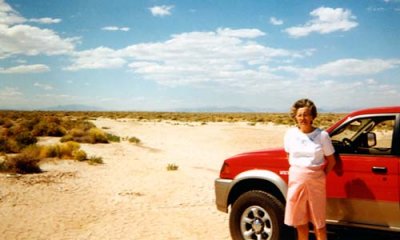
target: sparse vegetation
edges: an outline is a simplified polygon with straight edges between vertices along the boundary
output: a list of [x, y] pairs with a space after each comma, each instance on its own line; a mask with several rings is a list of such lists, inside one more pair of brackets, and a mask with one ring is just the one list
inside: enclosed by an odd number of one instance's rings
[[73, 142], [68, 142], [59, 144], [42, 146], [34, 145], [30, 145], [22, 150], [22, 152], [14, 156], [5, 158], [5, 161], [0, 164], [0, 170], [3, 171], [8, 172], [25, 174], [26, 173], [40, 173], [41, 171], [39, 164], [44, 159], [48, 158], [69, 159], [74, 159], [79, 161], [83, 161], [87, 160], [87, 153], [80, 149], [79, 143]]
[[106, 133], [106, 138], [107, 136], [108, 141], [113, 142], [119, 142], [121, 141], [121, 137], [114, 135], [110, 133]]
[[25, 153], [21, 153], [11, 158], [11, 161], [8, 161], [5, 169], [10, 172], [21, 173], [19, 174], [36, 173], [41, 173], [42, 171], [39, 166], [40, 159], [38, 156], [30, 155]]
[[142, 141], [136, 137], [131, 137], [127, 140], [131, 143], [138, 144]]
[[[197, 122], [201, 125], [205, 125], [210, 122], [246, 122], [251, 126], [268, 123], [289, 125], [293, 124], [293, 120], [289, 117], [287, 113], [190, 113], [168, 112], [63, 112], [31, 111], [0, 111], [0, 154], [4, 155], [4, 161], [0, 162], [0, 171], [11, 171], [23, 173], [32, 172], [39, 172], [38, 164], [44, 158], [74, 159], [80, 161], [87, 161], [92, 164], [96, 164], [103, 163], [103, 158], [94, 156], [88, 158], [86, 153], [80, 149], [79, 143], [99, 143], [120, 142], [121, 137], [102, 131], [110, 128], [107, 127], [98, 128], [89, 120], [101, 117], [115, 119], [132, 119], [136, 121], [168, 121], [172, 124], [177, 124], [180, 122], [193, 123]], [[320, 113], [315, 124], [324, 128], [329, 126], [344, 116], [344, 114], [324, 113]], [[61, 137], [62, 144], [43, 146], [37, 146], [38, 137], [46, 136]], [[122, 140], [127, 140], [131, 143], [140, 144], [141, 140], [136, 137], [127, 137]], [[170, 171], [178, 170], [178, 166], [174, 164], [168, 164], [167, 169]], [[9, 158], [8, 154], [18, 154]]]
[[99, 164], [103, 164], [104, 162], [103, 163], [103, 158], [98, 156], [92, 156], [87, 160], [89, 164], [94, 165]]
[[179, 166], [173, 163], [169, 163], [166, 168], [168, 172], [169, 171], [177, 171], [179, 168]]

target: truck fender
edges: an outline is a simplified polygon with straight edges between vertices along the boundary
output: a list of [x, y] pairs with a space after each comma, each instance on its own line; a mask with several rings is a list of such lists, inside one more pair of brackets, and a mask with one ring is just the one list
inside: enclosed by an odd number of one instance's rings
[[265, 180], [270, 182], [276, 186], [284, 197], [286, 200], [287, 196], [287, 192], [288, 186], [287, 184], [279, 175], [272, 171], [266, 170], [251, 170], [240, 173], [236, 176], [233, 182], [232, 186], [233, 186], [242, 181], [248, 179], [256, 179]]

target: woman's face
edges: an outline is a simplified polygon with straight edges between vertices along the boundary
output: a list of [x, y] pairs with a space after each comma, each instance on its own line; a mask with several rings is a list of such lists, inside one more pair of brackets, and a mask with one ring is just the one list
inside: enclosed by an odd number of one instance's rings
[[307, 107], [297, 109], [295, 119], [298, 125], [302, 130], [311, 128], [314, 118], [311, 113], [311, 109]]

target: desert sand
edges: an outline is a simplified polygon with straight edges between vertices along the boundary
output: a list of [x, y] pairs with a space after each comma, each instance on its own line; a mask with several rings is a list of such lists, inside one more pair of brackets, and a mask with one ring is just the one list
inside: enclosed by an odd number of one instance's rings
[[[252, 126], [246, 123], [212, 123], [156, 122], [136, 121], [129, 119], [120, 119], [114, 120], [102, 118], [93, 121], [97, 127], [121, 137], [137, 137], [142, 141], [137, 145], [124, 141], [108, 144], [81, 144], [82, 149], [90, 156], [99, 156], [103, 158], [104, 164], [92, 166], [84, 162], [67, 160], [47, 161], [40, 166], [45, 173], [26, 175], [14, 175], [0, 174], [0, 239], [166, 239], [230, 239], [227, 214], [217, 211], [215, 206], [214, 181], [219, 176], [219, 170], [225, 158], [242, 152], [282, 146], [283, 136], [288, 126], [268, 124], [259, 124]], [[56, 143], [58, 138], [42, 138], [40, 144]], [[167, 171], [167, 164], [176, 164], [179, 168], [175, 171]]]

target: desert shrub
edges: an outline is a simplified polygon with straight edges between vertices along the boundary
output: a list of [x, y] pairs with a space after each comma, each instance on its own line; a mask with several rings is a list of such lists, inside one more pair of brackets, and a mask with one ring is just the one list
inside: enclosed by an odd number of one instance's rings
[[5, 153], [0, 153], [0, 172], [4, 171], [5, 169], [6, 171], [6, 163], [7, 155], [3, 154]]
[[174, 171], [178, 170], [179, 166], [173, 163], [169, 163], [166, 168], [167, 168], [167, 171]]
[[[69, 133], [62, 137], [60, 141], [62, 142], [73, 141], [83, 143], [109, 143], [109, 141], [107, 135], [101, 130], [95, 127], [89, 128], [91, 129], [86, 129], [86, 126], [90, 126], [85, 124], [83, 128], [75, 128], [71, 129]], [[116, 139], [116, 136], [111, 138]]]
[[71, 120], [64, 122], [63, 125], [67, 130], [78, 129], [82, 130], [83, 132], [87, 131], [92, 128], [96, 127], [94, 124], [85, 120]]
[[69, 136], [70, 135], [74, 138], [79, 138], [85, 136], [85, 131], [84, 129], [74, 128], [69, 132]]
[[27, 152], [28, 153], [21, 153], [15, 156], [10, 158], [7, 164], [6, 170], [12, 172], [23, 174], [36, 173], [41, 173], [42, 171], [39, 166], [40, 159], [39, 157], [35, 155], [31, 155]]
[[0, 172], [4, 172], [8, 170], [8, 167], [6, 161], [0, 161]]
[[9, 119], [6, 119], [2, 125], [2, 127], [7, 128], [11, 128], [13, 126], [13, 122]]
[[59, 147], [59, 158], [73, 158], [74, 156], [74, 152], [79, 150], [80, 148], [80, 147], [79, 143], [71, 141], [58, 145]]
[[19, 153], [21, 150], [22, 149], [20, 144], [18, 144], [16, 140], [13, 138], [6, 138], [4, 147], [5, 149], [4, 153]]
[[35, 127], [35, 126], [39, 124], [40, 120], [40, 118], [38, 117], [34, 117], [30, 119], [24, 119], [21, 123], [21, 125], [28, 129], [28, 130], [32, 131]]
[[34, 145], [30, 145], [25, 148], [21, 150], [21, 154], [25, 154], [25, 155], [33, 157], [37, 157], [40, 158], [41, 154], [41, 149], [42, 147], [35, 144]]
[[121, 137], [114, 135], [110, 133], [106, 133], [106, 138], [107, 136], [108, 141], [113, 142], [119, 142], [121, 141]]
[[85, 131], [86, 130], [74, 128], [67, 134], [63, 136], [60, 140], [61, 142], [76, 141], [74, 142], [88, 143], [90, 142], [90, 138], [89, 137]]
[[104, 163], [102, 157], [96, 156], [92, 156], [87, 160], [88, 162], [88, 163], [93, 165], [98, 164], [102, 164]]
[[59, 158], [61, 156], [60, 151], [60, 147], [57, 143], [56, 145], [50, 145], [44, 146], [41, 148], [41, 152], [40, 156], [43, 158]]
[[7, 151], [8, 153], [7, 148], [7, 144], [6, 146], [7, 142], [7, 138], [6, 138], [2, 136], [0, 136], [0, 152], [6, 153]]
[[141, 140], [135, 137], [130, 137], [128, 141], [131, 143], [138, 144], [142, 141]]
[[[74, 141], [74, 137], [72, 135], [68, 134], [66, 135], [64, 135], [60, 140], [60, 142], [63, 142]], [[78, 141], [78, 139], [75, 139], [75, 141]]]
[[31, 133], [26, 131], [27, 132], [21, 132], [20, 134], [16, 135], [15, 139], [17, 143], [21, 146], [21, 149], [29, 145], [34, 144], [37, 142], [37, 138], [33, 136], [32, 135]]
[[108, 143], [108, 140], [104, 132], [97, 128], [91, 128], [89, 131], [89, 135], [90, 143]]
[[35, 136], [56, 136], [58, 137], [63, 136], [66, 134], [66, 130], [58, 124], [55, 122], [46, 122], [44, 119], [34, 126], [32, 133]]
[[81, 150], [78, 150], [73, 152], [73, 157], [74, 159], [79, 161], [83, 161], [87, 160], [87, 155], [85, 151]]
[[79, 143], [71, 141], [65, 143], [52, 145], [42, 146], [40, 149], [40, 157], [43, 158], [71, 158], [75, 159], [74, 154], [77, 151], [79, 151], [80, 147]]

